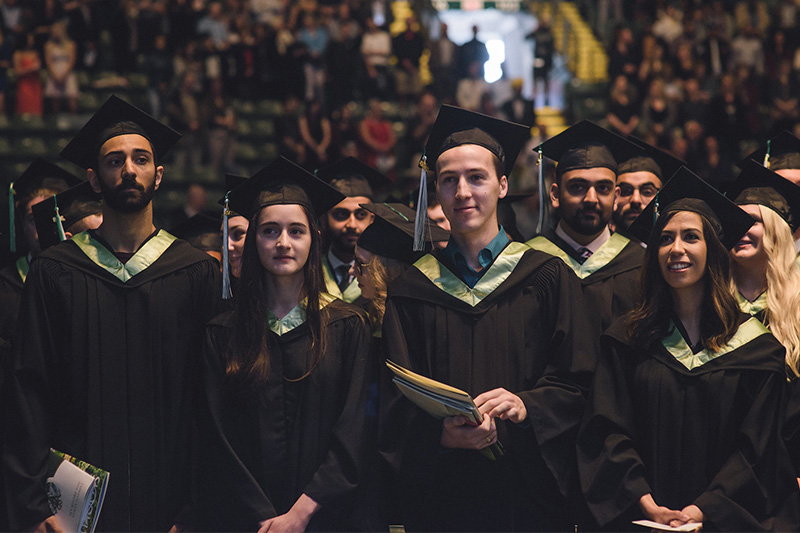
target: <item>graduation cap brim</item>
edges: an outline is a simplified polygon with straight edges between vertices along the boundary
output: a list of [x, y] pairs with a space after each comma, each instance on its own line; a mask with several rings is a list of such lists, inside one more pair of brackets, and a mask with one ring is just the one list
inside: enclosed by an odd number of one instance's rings
[[510, 122], [449, 105], [442, 105], [425, 147], [425, 164], [431, 171], [435, 171], [438, 158], [443, 152], [460, 145], [475, 144], [484, 147], [501, 159], [506, 177], [510, 175], [520, 151], [530, 138], [530, 126]]
[[656, 221], [654, 214], [657, 207], [660, 214], [671, 210], [670, 207], [674, 202], [685, 199], [693, 199], [702, 200], [713, 213], [722, 228], [723, 234], [720, 239], [727, 250], [732, 249], [740, 239], [754, 223], [753, 218], [710, 185], [685, 167], [681, 167], [664, 185], [654, 200], [649, 203], [629, 228], [628, 232], [643, 242], [648, 243]]
[[393, 182], [385, 175], [354, 157], [347, 157], [320, 169], [316, 172], [316, 176], [343, 194], [348, 197], [363, 196], [371, 199], [377, 191], [391, 186]]
[[588, 120], [583, 120], [544, 142], [540, 145], [543, 155], [558, 162], [557, 171], [559, 175], [570, 170], [603, 167], [608, 168], [616, 172], [619, 163], [636, 156], [645, 154], [642, 148], [622, 137]]
[[231, 210], [250, 219], [264, 206], [282, 204], [297, 204], [307, 206], [318, 217], [346, 198], [343, 195], [301, 167], [281, 156], [265, 167], [228, 194], [229, 206]]
[[[619, 162], [619, 166], [623, 167], [633, 159], [640, 157], [646, 157], [652, 159], [658, 166], [661, 171], [660, 179], [662, 183], [666, 181], [683, 166], [687, 166], [685, 162], [675, 157], [667, 152], [644, 141], [634, 136], [628, 136], [627, 140], [640, 147], [645, 152], [631, 158]], [[641, 170], [647, 170], [643, 168], [636, 171], [635, 167], [630, 170], [625, 170], [625, 172], [635, 172]], [[618, 168], [618, 174], [623, 173], [623, 168]]]
[[173, 235], [188, 242], [193, 246], [204, 251], [212, 251], [221, 252], [222, 245], [221, 220], [202, 214], [196, 214], [172, 228], [168, 231]]
[[[791, 168], [800, 168], [800, 138], [785, 130], [769, 140], [768, 144], [763, 145], [747, 156], [736, 165], [741, 168], [744, 162], [751, 159], [763, 165], [767, 152], [769, 151], [770, 158], [768, 162], [769, 169], [776, 170]], [[797, 160], [797, 165], [793, 164], [786, 164], [787, 156]]]
[[[247, 181], [247, 177], [226, 173], [225, 176], [225, 186], [226, 194], [237, 188], [242, 185]], [[224, 207], [225, 205], [225, 196], [219, 199], [218, 204]], [[232, 211], [229, 216], [238, 216], [238, 213]]]
[[[800, 223], [800, 187], [754, 160], [750, 159], [740, 162], [741, 173], [726, 191], [726, 196], [737, 204], [754, 203], [771, 208], [783, 218], [794, 232]], [[744, 190], [748, 190], [746, 197], [741, 201], [737, 200]], [[773, 190], [775, 194], [771, 194], [763, 189]]]
[[[358, 246], [372, 253], [411, 264], [425, 253], [413, 251], [415, 219], [415, 211], [406, 205], [398, 203], [374, 203], [372, 204], [359, 204], [365, 209], [375, 214], [375, 221], [363, 231], [358, 241]], [[425, 239], [427, 244], [426, 248], [431, 250], [433, 242], [449, 240], [450, 232], [434, 224], [430, 224]]]
[[54, 186], [63, 190], [80, 184], [82, 180], [59, 166], [40, 157], [35, 159], [19, 177], [14, 182], [13, 187], [17, 198], [27, 194], [32, 191], [43, 187]]
[[[99, 150], [104, 142], [115, 135], [100, 137], [105, 130], [121, 123], [130, 122], [136, 124], [150, 142], [157, 158], [161, 158], [177, 143], [181, 136], [178, 132], [141, 110], [116, 96], [112, 94], [61, 152], [61, 156], [83, 168], [87, 169], [96, 166]], [[128, 133], [139, 133], [135, 131], [123, 130], [115, 133], [120, 135]]]
[[101, 194], [94, 191], [88, 181], [84, 181], [58, 194], [55, 198], [51, 196], [33, 206], [32, 210], [37, 230], [40, 248], [43, 250], [59, 242], [55, 209], [57, 204], [62, 221], [62, 226], [65, 231], [69, 230], [70, 226], [88, 216], [101, 213]]

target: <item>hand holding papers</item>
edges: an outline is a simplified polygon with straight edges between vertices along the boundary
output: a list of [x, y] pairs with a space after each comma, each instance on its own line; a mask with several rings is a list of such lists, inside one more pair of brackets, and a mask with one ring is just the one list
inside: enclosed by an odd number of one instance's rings
[[[455, 416], [464, 416], [470, 425], [480, 425], [483, 420], [483, 416], [478, 409], [470, 395], [464, 391], [415, 373], [387, 360], [386, 365], [394, 374], [393, 381], [401, 392], [411, 401], [432, 416], [438, 419], [442, 419]], [[503, 454], [502, 447], [498, 441], [480, 451], [492, 460]]]

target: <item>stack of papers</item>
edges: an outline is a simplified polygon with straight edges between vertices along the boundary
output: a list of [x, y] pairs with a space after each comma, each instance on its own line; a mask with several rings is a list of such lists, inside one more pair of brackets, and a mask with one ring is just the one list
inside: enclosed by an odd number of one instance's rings
[[666, 531], [685, 532], [702, 531], [703, 522], [692, 522], [684, 524], [680, 526], [673, 527], [668, 525], [662, 524], [648, 520], [638, 520], [631, 523], [649, 528], [653, 531]]

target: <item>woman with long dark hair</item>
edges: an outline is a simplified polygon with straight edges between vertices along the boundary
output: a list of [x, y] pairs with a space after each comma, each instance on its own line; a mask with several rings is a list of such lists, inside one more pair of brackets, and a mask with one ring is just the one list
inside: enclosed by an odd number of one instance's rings
[[780, 437], [785, 401], [784, 348], [757, 319], [742, 314], [730, 289], [730, 262], [728, 252], [752, 224], [752, 218], [683, 167], [667, 184], [629, 229], [649, 244], [642, 274], [642, 302], [640, 307], [615, 322], [604, 335], [589, 404], [578, 440], [580, 482], [589, 508], [600, 526], [614, 530], [629, 529], [631, 520], [644, 519], [673, 526], [702, 521], [706, 530], [739, 531], [796, 530], [800, 524], [800, 498], [788, 454]]
[[363, 472], [360, 466], [365, 453], [365, 423], [367, 399], [366, 371], [369, 331], [362, 312], [323, 293], [319, 234], [315, 218], [344, 198], [339, 193], [287, 160], [280, 158], [229, 194], [230, 208], [251, 220], [245, 240], [240, 283], [233, 310], [209, 322], [202, 374], [203, 405], [198, 422], [199, 436], [195, 506], [202, 526], [214, 530], [288, 531], [352, 529], [348, 526], [350, 502]]

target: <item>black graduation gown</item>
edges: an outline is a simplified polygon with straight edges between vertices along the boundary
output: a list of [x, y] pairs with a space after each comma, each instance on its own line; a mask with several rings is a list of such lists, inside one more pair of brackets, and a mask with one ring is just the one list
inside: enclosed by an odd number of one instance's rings
[[[501, 386], [519, 396], [527, 406], [528, 418], [520, 425], [497, 419], [498, 439], [505, 448], [505, 456], [492, 462], [477, 451], [441, 449], [441, 423], [404, 399], [388, 379], [389, 388], [381, 390], [379, 433], [379, 449], [398, 478], [400, 516], [408, 530], [457, 531], [517, 531], [569, 529], [573, 523], [567, 514], [565, 496], [574, 478], [574, 444], [594, 359], [585, 336], [579, 285], [560, 260], [513, 242], [503, 253], [514, 247], [523, 254], [509, 276], [474, 306], [442, 290], [417, 268], [412, 268], [390, 284], [383, 329], [387, 357], [408, 369], [467, 391], [474, 396]], [[436, 256], [440, 263], [447, 260], [440, 253]], [[441, 265], [455, 273], [455, 266]], [[481, 282], [493, 271], [490, 266]]]
[[13, 262], [0, 269], [0, 340], [4, 340], [10, 344], [13, 339], [16, 327], [19, 304], [23, 289], [23, 281], [19, 273], [16, 262]]
[[203, 354], [201, 406], [198, 411], [199, 448], [195, 484], [195, 507], [201, 526], [209, 530], [257, 531], [260, 521], [286, 513], [303, 492], [322, 506], [309, 523], [308, 530], [350, 530], [348, 523], [351, 497], [359, 482], [362, 460], [366, 453], [365, 434], [368, 387], [367, 365], [370, 336], [366, 318], [353, 306], [336, 300], [325, 307], [329, 311], [327, 353], [309, 376], [297, 382], [286, 381], [304, 375], [310, 355], [310, 334], [305, 323], [279, 336], [270, 332], [271, 376], [256, 398], [233, 394], [224, 384], [224, 355], [231, 333], [232, 312], [221, 315], [208, 324]]
[[627, 344], [624, 322], [618, 321], [604, 334], [589, 405], [578, 441], [578, 459], [582, 487], [588, 504], [599, 523], [614, 531], [629, 527], [629, 520], [643, 518], [638, 508], [639, 497], [651, 492], [656, 503], [678, 511], [693, 503], [705, 514], [704, 530], [733, 531], [797, 531], [800, 526], [800, 496], [785, 446], [780, 438], [785, 402], [784, 348], [770, 333], [763, 333], [690, 371], [658, 341], [649, 349], [639, 349]]
[[[573, 272], [579, 278], [586, 308], [590, 309], [589, 322], [592, 337], [595, 341], [596, 352], [599, 349], [599, 340], [601, 335], [611, 324], [616, 319], [634, 308], [639, 301], [640, 269], [644, 259], [644, 248], [638, 243], [629, 240], [622, 250], [598, 269], [587, 276], [581, 278], [577, 273]], [[578, 258], [578, 253], [558, 235], [551, 229], [541, 235], [571, 258]], [[537, 237], [527, 242], [533, 249], [540, 249], [549, 253], [547, 249], [536, 246]], [[622, 235], [612, 236], [614, 240], [623, 239]], [[604, 246], [612, 242], [607, 241]]]
[[71, 240], [53, 246], [34, 259], [25, 286], [20, 311], [20, 330], [15, 347], [15, 370], [8, 380], [8, 397], [4, 409], [10, 435], [4, 451], [4, 472], [13, 501], [12, 528], [27, 528], [51, 515], [45, 492], [47, 458], [50, 446], [111, 472], [98, 530], [165, 531], [171, 527], [187, 495], [190, 459], [190, 417], [202, 329], [218, 302], [219, 270], [216, 262], [184, 241], [176, 239], [151, 265], [124, 283], [97, 265]]

